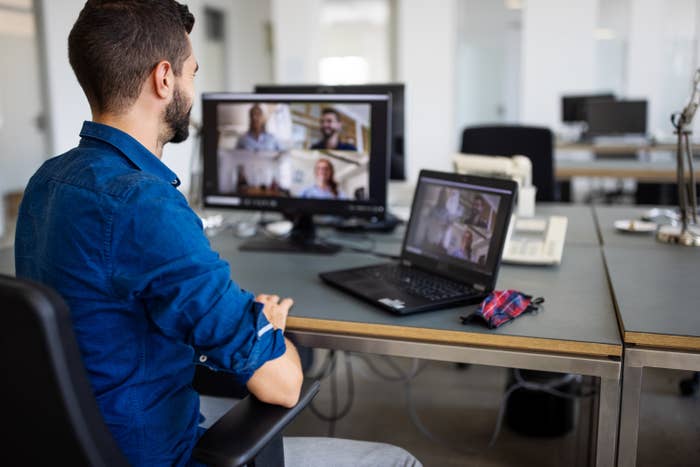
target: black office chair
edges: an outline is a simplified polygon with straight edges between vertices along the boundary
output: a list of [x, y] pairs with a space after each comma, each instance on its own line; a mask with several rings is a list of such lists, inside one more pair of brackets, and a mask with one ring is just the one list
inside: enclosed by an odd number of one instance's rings
[[552, 132], [547, 128], [512, 125], [487, 125], [481, 126], [468, 127], [463, 130], [460, 153], [469, 154], [498, 155], [506, 156], [524, 155], [531, 159], [533, 171], [533, 183], [537, 188], [536, 201], [554, 201], [558, 199], [554, 173], [553, 138]]
[[[3, 409], [2, 460], [8, 465], [129, 466], [128, 462], [113, 439], [103, 420], [90, 385], [73, 331], [69, 311], [64, 301], [52, 290], [39, 284], [0, 274], [0, 295], [2, 326], [0, 342], [3, 381], [0, 392]], [[299, 403], [292, 410], [265, 404], [250, 396], [240, 401], [205, 433], [195, 448], [194, 457], [201, 462], [219, 466], [260, 465], [284, 466], [281, 431], [318, 393], [319, 382], [304, 383]]]

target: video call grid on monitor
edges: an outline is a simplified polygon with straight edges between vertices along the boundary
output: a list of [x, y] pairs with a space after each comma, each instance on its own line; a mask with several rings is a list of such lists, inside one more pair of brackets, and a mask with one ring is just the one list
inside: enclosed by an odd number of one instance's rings
[[[512, 198], [512, 191], [469, 183], [461, 183], [427, 177], [422, 177], [414, 203], [414, 212], [406, 237], [405, 251], [435, 261], [444, 262], [490, 275], [499, 260], [499, 244], [503, 239], [503, 212], [508, 211], [506, 205]], [[504, 201], [504, 197], [508, 197], [508, 201]]]
[[401, 83], [370, 83], [358, 85], [332, 85], [310, 84], [259, 84], [255, 86], [255, 93], [280, 94], [389, 94], [391, 98], [391, 119], [392, 123], [390, 131], [390, 180], [405, 180], [405, 116], [405, 85]]
[[386, 191], [389, 112], [388, 96], [379, 95], [266, 95], [244, 94], [205, 94], [203, 99], [204, 125], [204, 197], [206, 205], [214, 205], [254, 209], [306, 210], [315, 213], [337, 213], [343, 211], [355, 214], [383, 212], [386, 202]]

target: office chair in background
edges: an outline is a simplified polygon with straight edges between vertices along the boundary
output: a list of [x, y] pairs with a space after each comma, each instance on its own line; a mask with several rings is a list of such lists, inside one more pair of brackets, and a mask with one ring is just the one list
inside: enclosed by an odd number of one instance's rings
[[[84, 367], [73, 329], [67, 305], [53, 290], [39, 284], [0, 274], [0, 301], [3, 327], [0, 348], [4, 382], [0, 387], [5, 429], [2, 437], [3, 459], [13, 465], [25, 465], [128, 466], [128, 462], [113, 439], [103, 420]], [[225, 466], [254, 465], [284, 466], [281, 430], [316, 396], [320, 385], [316, 382], [304, 382], [299, 403], [292, 410], [263, 403], [251, 395], [240, 401], [204, 434], [195, 448], [194, 458], [207, 464]]]
[[460, 152], [466, 154], [476, 154], [510, 156], [518, 154], [527, 156], [532, 161], [533, 183], [537, 188], [536, 201], [555, 201], [559, 199], [555, 182], [553, 150], [553, 136], [551, 131], [547, 128], [512, 125], [486, 125], [465, 128], [462, 133]]

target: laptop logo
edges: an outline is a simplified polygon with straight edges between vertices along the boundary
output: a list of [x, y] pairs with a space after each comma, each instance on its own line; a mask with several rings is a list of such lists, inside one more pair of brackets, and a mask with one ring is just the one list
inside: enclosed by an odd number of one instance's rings
[[384, 298], [377, 300], [381, 303], [395, 309], [399, 310], [405, 308], [405, 304], [403, 301], [396, 299]]

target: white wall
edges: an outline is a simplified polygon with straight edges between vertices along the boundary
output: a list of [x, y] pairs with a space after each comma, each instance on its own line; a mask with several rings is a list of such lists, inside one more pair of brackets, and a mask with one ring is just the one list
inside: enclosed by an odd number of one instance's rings
[[[648, 131], [660, 138], [672, 138], [672, 127], [669, 120], [671, 113], [680, 111], [686, 104], [690, 95], [692, 74], [698, 65], [697, 48], [698, 5], [696, 0], [635, 0], [630, 3], [629, 19], [630, 23], [629, 50], [627, 66], [627, 94], [631, 97], [645, 97], [649, 99], [648, 110], [649, 114]], [[700, 130], [700, 119], [696, 119], [694, 127], [696, 136]]]
[[407, 177], [414, 182], [420, 169], [451, 170], [451, 156], [456, 151], [455, 140], [455, 67], [457, 19], [457, 0], [443, 0], [439, 2], [428, 2], [420, 0], [403, 0], [397, 3], [397, 80], [406, 84], [406, 115]]
[[273, 48], [274, 52], [273, 73], [274, 80], [279, 83], [318, 83], [318, 64], [320, 56], [320, 15], [322, 0], [271, 0], [271, 14], [273, 29]]
[[22, 190], [32, 174], [44, 160], [46, 140], [45, 133], [40, 127], [42, 110], [40, 73], [35, 21], [30, 1], [16, 3], [16, 9], [0, 9], [0, 99], [0, 242], [6, 230], [5, 224], [4, 197], [7, 193]]
[[47, 75], [46, 88], [48, 119], [48, 129], [50, 145], [48, 156], [62, 153], [77, 145], [82, 122], [91, 118], [88, 102], [73, 73], [68, 60], [67, 41], [70, 30], [85, 2], [81, 0], [63, 0], [59, 2], [48, 0], [37, 0], [36, 4], [39, 17], [39, 26], [42, 30], [41, 40], [42, 54], [44, 61], [44, 71]]
[[458, 140], [460, 130], [469, 125], [517, 120], [520, 79], [520, 52], [521, 10], [508, 10], [504, 3], [491, 0], [462, 0], [458, 2], [457, 76], [456, 87]]
[[589, 92], [594, 88], [595, 74], [595, 46], [593, 31], [596, 25], [598, 0], [527, 0], [523, 13], [522, 50], [522, 83], [520, 117], [523, 123], [547, 126], [553, 129], [561, 128], [560, 115], [560, 99], [562, 94], [582, 92]]

